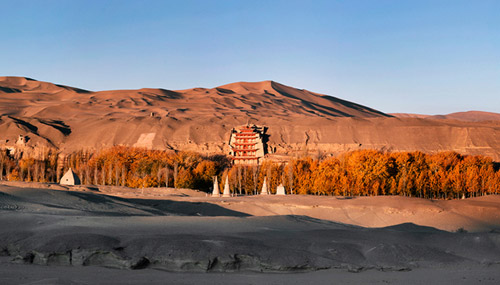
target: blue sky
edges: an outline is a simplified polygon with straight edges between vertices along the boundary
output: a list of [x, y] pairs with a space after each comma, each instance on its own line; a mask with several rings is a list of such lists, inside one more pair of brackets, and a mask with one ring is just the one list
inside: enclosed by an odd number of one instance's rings
[[500, 112], [500, 9], [500, 1], [493, 0], [449, 1], [402, 0], [386, 1], [369, 0], [363, 1], [236, 1], [117, 1], [25, 0], [7, 1], [0, 0], [2, 15], [0, 19], [0, 75], [23, 76], [93, 90], [128, 89], [155, 87], [175, 90], [196, 87], [213, 87], [233, 82], [272, 80], [288, 85], [334, 96], [359, 103], [386, 112], [400, 112], [438, 114], [469, 110]]

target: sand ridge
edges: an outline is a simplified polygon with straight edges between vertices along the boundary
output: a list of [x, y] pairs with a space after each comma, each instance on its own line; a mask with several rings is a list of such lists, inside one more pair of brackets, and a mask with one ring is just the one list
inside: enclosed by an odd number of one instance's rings
[[57, 147], [65, 153], [85, 149], [100, 149], [118, 145], [142, 145], [150, 148], [161, 149], [189, 150], [204, 153], [228, 153], [229, 134], [232, 128], [247, 122], [267, 126], [268, 146], [278, 154], [293, 156], [319, 152], [336, 154], [351, 150], [374, 149], [393, 151], [410, 151], [417, 150], [428, 152], [451, 150], [466, 154], [477, 154], [489, 156], [500, 161], [500, 121], [469, 122], [445, 119], [397, 118], [371, 108], [330, 96], [291, 87], [273, 81], [232, 83], [213, 88], [195, 88], [177, 91], [162, 89], [146, 88], [135, 90], [90, 91], [19, 77], [1, 77], [0, 85], [0, 144], [12, 146], [19, 135], [29, 135], [31, 145]]

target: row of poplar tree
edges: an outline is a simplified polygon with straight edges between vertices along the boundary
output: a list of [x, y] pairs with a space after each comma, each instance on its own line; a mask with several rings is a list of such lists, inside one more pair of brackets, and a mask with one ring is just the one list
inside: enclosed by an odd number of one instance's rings
[[269, 190], [273, 193], [279, 184], [283, 184], [288, 194], [302, 194], [352, 196], [398, 195], [440, 199], [471, 197], [488, 194], [498, 194], [500, 190], [500, 172], [498, 165], [489, 158], [481, 156], [464, 156], [454, 152], [445, 152], [434, 154], [427, 154], [420, 152], [383, 152], [371, 150], [354, 151], [335, 157], [312, 158], [308, 157], [292, 159], [286, 162], [264, 161], [260, 166], [240, 166], [232, 165], [230, 157], [222, 155], [205, 156], [197, 153], [150, 150], [117, 146], [95, 154], [81, 151], [64, 156], [53, 150], [48, 150], [37, 159], [29, 157], [16, 158], [11, 156], [5, 151], [0, 152], [0, 179], [42, 182], [57, 182], [68, 168], [72, 168], [84, 184], [125, 186], [138, 188], [155, 187], [169, 187], [198, 189], [210, 192], [213, 185], [213, 180], [216, 175], [222, 190], [224, 181], [228, 176], [231, 191], [236, 194], [245, 195], [258, 194], [266, 177]]

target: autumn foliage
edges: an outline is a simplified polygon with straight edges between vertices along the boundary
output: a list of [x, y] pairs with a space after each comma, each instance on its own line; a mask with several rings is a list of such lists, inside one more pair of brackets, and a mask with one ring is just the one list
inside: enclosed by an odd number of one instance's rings
[[498, 194], [500, 189], [500, 169], [490, 158], [479, 156], [464, 156], [454, 152], [445, 152], [434, 154], [427, 154], [420, 152], [401, 152], [389, 153], [371, 150], [349, 152], [339, 157], [331, 157], [320, 159], [308, 157], [293, 159], [285, 163], [266, 161], [258, 166], [236, 166], [231, 164], [229, 158], [221, 155], [207, 156], [191, 152], [173, 152], [123, 147], [114, 147], [95, 154], [81, 151], [65, 156], [50, 151], [42, 159], [24, 158], [18, 159], [8, 156], [5, 152], [0, 153], [0, 179], [49, 182], [56, 182], [70, 166], [85, 184], [112, 185], [134, 187], [164, 187], [191, 188], [211, 191], [213, 177], [218, 175], [219, 188], [223, 189], [225, 178], [229, 178], [231, 193], [243, 195], [259, 194], [266, 176], [269, 190], [273, 193], [279, 184], [283, 184], [288, 194], [303, 194], [349, 196], [397, 195], [437, 199], [447, 199], [478, 196], [488, 194]]
[[[418, 152], [385, 153], [369, 150], [348, 153], [338, 158], [329, 158], [321, 160], [314, 160], [310, 158], [297, 159], [291, 162], [293, 169], [293, 180], [297, 193], [304, 194], [355, 196], [395, 195], [409, 196], [427, 198], [455, 198], [470, 197], [487, 194], [498, 194], [500, 187], [500, 171], [495, 171], [494, 164], [490, 158], [479, 156], [463, 156], [453, 152], [444, 152], [430, 155]], [[294, 185], [289, 183], [288, 188]]]

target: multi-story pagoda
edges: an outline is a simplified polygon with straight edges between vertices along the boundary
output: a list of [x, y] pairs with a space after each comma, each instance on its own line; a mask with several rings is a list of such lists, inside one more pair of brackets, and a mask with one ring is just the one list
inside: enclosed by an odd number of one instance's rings
[[259, 164], [263, 158], [265, 153], [264, 154], [263, 133], [264, 129], [255, 125], [250, 125], [248, 124], [243, 126], [237, 127], [232, 130], [229, 144], [231, 148], [231, 153], [234, 164], [255, 165]]

